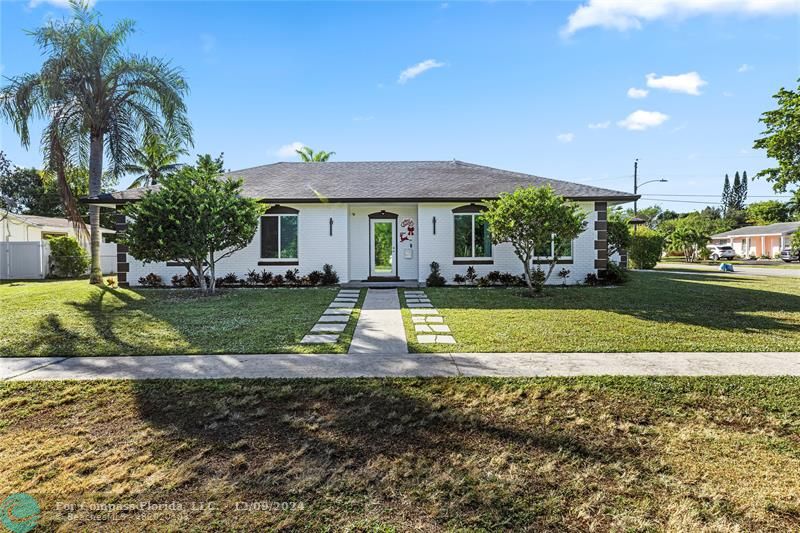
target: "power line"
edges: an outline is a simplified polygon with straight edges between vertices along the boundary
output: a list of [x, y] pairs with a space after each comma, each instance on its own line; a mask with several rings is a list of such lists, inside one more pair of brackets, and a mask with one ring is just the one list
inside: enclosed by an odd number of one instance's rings
[[705, 205], [710, 205], [716, 203], [714, 202], [697, 201], [687, 200], [666, 199], [662, 198], [644, 198], [644, 200], [651, 201], [667, 202], [680, 203], [687, 203]]
[[[703, 197], [718, 198], [721, 196], [718, 194], [710, 194], [706, 195], [700, 194], [658, 194], [658, 196], [673, 197]], [[748, 194], [747, 198], [763, 198], [786, 199], [790, 199], [794, 196], [786, 196], [764, 195], [750, 195]], [[646, 194], [643, 196], [651, 196]]]

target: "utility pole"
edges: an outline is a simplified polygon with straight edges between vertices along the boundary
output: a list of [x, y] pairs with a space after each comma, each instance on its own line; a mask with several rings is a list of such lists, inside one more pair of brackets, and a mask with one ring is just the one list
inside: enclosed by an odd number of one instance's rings
[[[638, 191], [638, 158], [636, 158], [634, 164], [634, 188], [633, 190], [635, 196]], [[637, 206], [637, 200], [634, 200], [634, 217], [636, 217], [638, 213]]]

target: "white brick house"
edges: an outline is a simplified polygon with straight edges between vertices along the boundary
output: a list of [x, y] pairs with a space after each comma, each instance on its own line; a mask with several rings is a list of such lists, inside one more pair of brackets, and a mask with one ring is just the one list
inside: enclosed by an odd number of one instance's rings
[[[572, 243], [562, 243], [568, 252], [561, 261], [571, 272], [568, 283], [581, 282], [588, 273], [603, 275], [607, 265], [606, 218], [608, 206], [633, 201], [636, 196], [626, 193], [455, 161], [438, 162], [363, 162], [279, 163], [231, 172], [225, 176], [243, 180], [243, 192], [270, 205], [251, 244], [217, 264], [217, 275], [232, 272], [243, 278], [250, 270], [266, 270], [278, 274], [297, 267], [302, 275], [331, 263], [342, 281], [426, 281], [432, 261], [439, 262], [443, 276], [450, 282], [455, 274], [463, 274], [472, 265], [479, 276], [494, 271], [522, 274], [523, 268], [509, 244], [492, 245], [485, 224], [480, 218], [481, 202], [521, 187], [550, 185], [555, 192], [579, 204], [587, 212], [587, 230]], [[128, 255], [124, 245], [118, 249], [119, 284], [137, 285], [139, 278], [154, 272], [168, 282], [173, 275], [186, 273], [182, 264], [144, 263]], [[111, 208], [142, 197], [144, 188], [92, 197], [88, 201]], [[550, 282], [561, 282], [554, 276]]]

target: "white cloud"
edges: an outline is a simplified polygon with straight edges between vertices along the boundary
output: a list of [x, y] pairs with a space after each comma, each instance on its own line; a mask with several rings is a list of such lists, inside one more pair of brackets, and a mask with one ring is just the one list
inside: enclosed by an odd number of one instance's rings
[[693, 71], [687, 73], [675, 75], [669, 75], [658, 77], [655, 73], [646, 74], [647, 86], [651, 88], [663, 89], [675, 92], [679, 92], [692, 95], [700, 95], [700, 88], [708, 83], [701, 78], [697, 72]]
[[633, 131], [642, 131], [652, 127], [655, 127], [660, 125], [670, 118], [669, 116], [661, 112], [653, 111], [637, 110], [630, 114], [623, 120], [617, 122], [618, 126]]
[[[70, 4], [69, 0], [30, 0], [28, 4], [28, 8], [34, 8], [40, 5], [47, 4], [57, 7], [64, 8], [70, 8]], [[97, 0], [84, 0], [88, 5], [89, 7], [93, 7]]]
[[565, 143], [569, 143], [573, 141], [575, 137], [574, 133], [568, 132], [566, 133], [562, 133], [556, 136], [556, 139], [560, 142]]
[[429, 70], [435, 68], [443, 67], [445, 64], [434, 59], [428, 59], [410, 67], [402, 71], [398, 79], [398, 83], [403, 84]]
[[300, 141], [297, 141], [281, 146], [274, 154], [280, 157], [292, 157], [297, 155], [295, 151], [302, 148], [306, 145]]
[[637, 99], [645, 98], [649, 94], [649, 90], [630, 87], [627, 92], [627, 96], [630, 98]]
[[594, 27], [624, 31], [642, 28], [643, 23], [663, 18], [682, 19], [700, 15], [717, 14], [772, 15], [800, 12], [800, 4], [795, 0], [589, 0], [574, 11], [569, 17], [566, 25], [561, 32], [563, 36], [569, 36], [583, 29]]
[[752, 70], [753, 68], [751, 65], [744, 63], [737, 70], [738, 73], [745, 73]]
[[604, 121], [602, 122], [592, 123], [588, 124], [588, 128], [591, 129], [606, 129], [610, 126], [611, 122], [612, 121]]

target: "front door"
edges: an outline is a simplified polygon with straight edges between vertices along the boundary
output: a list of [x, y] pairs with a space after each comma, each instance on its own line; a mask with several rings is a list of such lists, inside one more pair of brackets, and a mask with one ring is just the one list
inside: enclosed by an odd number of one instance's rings
[[395, 257], [396, 247], [395, 242], [396, 224], [396, 220], [392, 219], [370, 219], [370, 275], [373, 277], [397, 277], [397, 267]]

